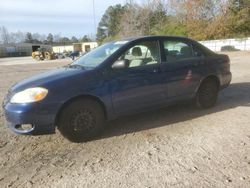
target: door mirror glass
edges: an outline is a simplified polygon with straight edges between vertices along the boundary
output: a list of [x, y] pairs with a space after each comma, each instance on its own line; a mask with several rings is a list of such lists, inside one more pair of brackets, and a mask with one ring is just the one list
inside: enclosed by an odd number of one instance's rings
[[121, 59], [123, 60], [119, 60], [115, 62], [112, 66], [112, 69], [124, 69], [129, 67], [129, 61], [126, 59]]

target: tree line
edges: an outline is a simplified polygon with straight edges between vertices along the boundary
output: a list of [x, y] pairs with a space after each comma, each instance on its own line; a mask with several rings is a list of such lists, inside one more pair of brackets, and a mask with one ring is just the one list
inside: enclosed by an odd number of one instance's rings
[[[131, 0], [124, 5], [117, 4], [108, 8], [102, 17], [98, 25], [96, 39], [99, 44], [108, 41], [126, 37], [149, 35], [173, 35], [186, 36], [198, 40], [207, 40], [229, 38], [242, 38], [250, 36], [250, 0], [145, 0], [144, 3], [136, 3], [136, 1]], [[91, 41], [90, 36], [84, 35], [81, 39], [74, 36], [70, 38], [56, 34], [50, 34], [46, 35], [37, 33], [23, 32], [9, 32], [6, 27], [2, 26], [0, 29], [0, 43], [7, 44], [24, 42], [57, 45], [65, 45], [80, 42], [87, 42]]]
[[76, 38], [78, 37], [73, 36], [70, 38], [63, 36], [62, 36], [59, 34], [54, 34], [54, 35], [50, 33], [47, 35], [37, 33], [25, 32], [17, 31], [19, 32], [9, 32], [7, 28], [3, 26], [1, 27], [0, 28], [0, 43], [4, 44], [8, 44], [23, 43], [23, 42], [28, 43], [40, 44], [59, 45], [66, 45], [79, 42], [88, 42], [92, 41], [89, 36], [85, 35], [81, 38]]
[[126, 4], [111, 6], [107, 9], [100, 22], [97, 29], [97, 41], [100, 43], [120, 38], [133, 36], [152, 35], [173, 35], [186, 36], [198, 40], [206, 40], [230, 38], [242, 38], [250, 36], [250, 0], [167, 0], [149, 0], [140, 5], [132, 0]]

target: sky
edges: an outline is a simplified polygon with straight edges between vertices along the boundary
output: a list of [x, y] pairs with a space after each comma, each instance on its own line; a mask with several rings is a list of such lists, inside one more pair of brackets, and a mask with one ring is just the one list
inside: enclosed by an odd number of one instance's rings
[[93, 1], [95, 5], [96, 25], [97, 26], [102, 16], [107, 8], [112, 5], [119, 4], [124, 4], [127, 0], [61, 0], [0, 0], [0, 26], [5, 26], [9, 32], [14, 32], [18, 31], [45, 34], [51, 33], [54, 34], [60, 34], [63, 36], [71, 37], [72, 36], [81, 37], [86, 34], [89, 35], [93, 35], [96, 33], [96, 29], [94, 26]]

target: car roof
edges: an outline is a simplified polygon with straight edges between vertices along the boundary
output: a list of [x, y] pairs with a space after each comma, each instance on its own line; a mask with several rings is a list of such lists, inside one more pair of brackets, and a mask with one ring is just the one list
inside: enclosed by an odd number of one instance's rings
[[139, 36], [133, 37], [123, 38], [116, 40], [110, 42], [133, 42], [147, 40], [151, 40], [155, 39], [156, 40], [160, 39], [177, 40], [189, 42], [193, 44], [198, 44], [200, 43], [190, 38], [181, 36], [173, 36], [156, 35], [152, 36]]
[[132, 37], [124, 38], [120, 40], [117, 41], [132, 41], [142, 39], [154, 39], [158, 38], [156, 39], [161, 38], [175, 39], [188, 40], [194, 41], [191, 39], [186, 37], [180, 36], [173, 36], [156, 35], [152, 36], [142, 36]]

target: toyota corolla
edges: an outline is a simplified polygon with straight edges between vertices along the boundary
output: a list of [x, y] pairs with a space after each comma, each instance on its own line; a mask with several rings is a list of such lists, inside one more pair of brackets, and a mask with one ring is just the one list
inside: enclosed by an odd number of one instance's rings
[[41, 134], [54, 133], [56, 128], [67, 138], [71, 141], [76, 142], [83, 142], [91, 139], [101, 132], [104, 127], [105, 122], [121, 116], [133, 114], [154, 109], [173, 104], [180, 101], [193, 100], [198, 107], [205, 108], [209, 108], [215, 105], [219, 91], [229, 85], [231, 81], [230, 62], [228, 55], [217, 54], [211, 51], [197, 42], [191, 39], [179, 37], [155, 36], [126, 39], [107, 43], [86, 54], [69, 65], [38, 75], [31, 77], [20, 82], [13, 86], [9, 91], [4, 100], [3, 106], [8, 126], [15, 132], [21, 134]]

